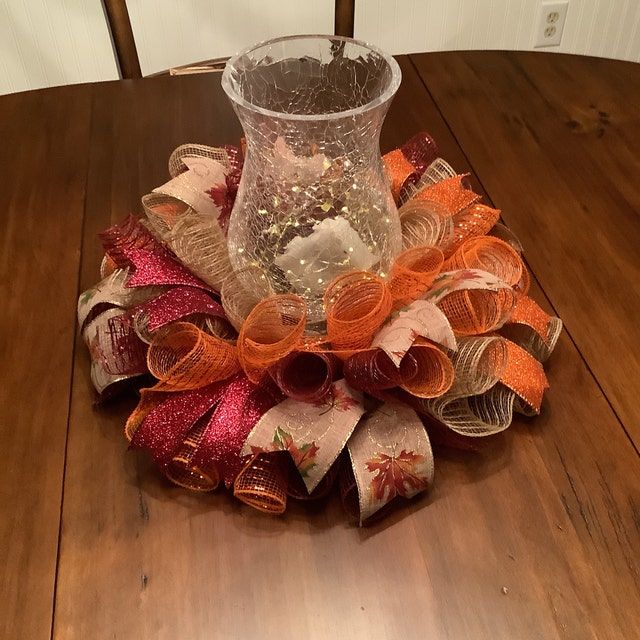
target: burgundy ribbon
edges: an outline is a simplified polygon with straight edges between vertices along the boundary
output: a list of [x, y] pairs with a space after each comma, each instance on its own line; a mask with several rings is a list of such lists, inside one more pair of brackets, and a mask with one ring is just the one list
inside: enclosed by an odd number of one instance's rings
[[242, 459], [240, 452], [249, 433], [261, 417], [284, 398], [272, 384], [263, 383], [259, 386], [254, 385], [241, 373], [226, 383], [225, 391], [206, 428], [192, 462], [199, 467], [207, 467], [214, 462], [227, 487], [231, 485], [242, 468]]
[[438, 157], [438, 150], [434, 139], [427, 132], [419, 132], [409, 139], [401, 148], [402, 153], [413, 166], [420, 175], [424, 173], [429, 165]]
[[170, 463], [173, 457], [180, 447], [189, 431], [222, 397], [228, 386], [227, 381], [214, 383], [200, 389], [170, 394], [146, 416], [132, 438], [130, 446], [147, 450], [158, 465], [165, 466]]
[[178, 262], [171, 252], [159, 243], [137, 219], [131, 215], [120, 224], [115, 225], [99, 234], [106, 252], [120, 268], [132, 267], [134, 272], [127, 282], [127, 287], [135, 287], [155, 285], [189, 286], [211, 291], [211, 288]]
[[284, 394], [293, 399], [305, 402], [315, 402], [325, 397], [331, 388], [332, 383], [338, 376], [339, 368], [339, 360], [331, 353], [295, 351], [281, 360], [269, 370], [270, 375]]
[[136, 307], [136, 313], [142, 312], [146, 316], [148, 329], [152, 332], [172, 322], [193, 314], [203, 314], [218, 318], [227, 319], [222, 306], [212, 298], [210, 294], [200, 289], [189, 287], [175, 287], [155, 298]]

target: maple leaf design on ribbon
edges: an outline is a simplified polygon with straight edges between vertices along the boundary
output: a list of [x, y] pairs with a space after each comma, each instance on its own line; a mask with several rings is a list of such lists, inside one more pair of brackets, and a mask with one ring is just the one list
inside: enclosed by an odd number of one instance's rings
[[323, 415], [335, 408], [339, 411], [343, 412], [348, 411], [352, 408], [359, 405], [359, 401], [350, 395], [349, 393], [333, 384], [333, 386], [328, 398], [324, 398], [313, 403], [317, 407], [326, 407], [325, 411], [324, 411], [318, 415]]
[[303, 444], [299, 447], [296, 445], [291, 435], [279, 426], [275, 428], [272, 444], [272, 450], [285, 450], [289, 452], [298, 470], [302, 477], [307, 477], [309, 473], [317, 464], [315, 461], [319, 448], [314, 441]]
[[425, 462], [425, 456], [403, 449], [397, 457], [379, 453], [366, 463], [366, 468], [371, 472], [376, 474], [370, 484], [372, 502], [387, 502], [396, 496], [408, 497], [427, 488], [427, 481], [417, 468]]

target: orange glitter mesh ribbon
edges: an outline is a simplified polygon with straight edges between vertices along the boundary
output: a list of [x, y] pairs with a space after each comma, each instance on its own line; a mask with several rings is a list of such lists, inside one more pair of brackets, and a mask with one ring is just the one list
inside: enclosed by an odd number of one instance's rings
[[509, 339], [525, 349], [541, 362], [546, 360], [554, 349], [562, 328], [562, 322], [559, 318], [551, 316], [544, 311], [534, 300], [522, 294], [517, 300], [516, 306], [508, 321], [502, 329], [502, 333]]
[[418, 180], [418, 174], [415, 168], [407, 159], [400, 149], [396, 149], [386, 154], [382, 158], [388, 178], [389, 178], [391, 191], [394, 199], [397, 203], [404, 188], [413, 181]]
[[506, 366], [500, 378], [500, 382], [517, 394], [535, 414], [539, 413], [544, 391], [549, 385], [542, 364], [524, 349], [510, 341], [506, 339], [507, 355]]
[[498, 220], [500, 216], [500, 210], [495, 209], [483, 204], [475, 203], [467, 208], [453, 215], [454, 237], [453, 241], [447, 248], [446, 254], [451, 255], [466, 239], [476, 236], [486, 235], [492, 228]]
[[463, 181], [469, 176], [466, 174], [444, 179], [426, 187], [413, 196], [414, 199], [421, 200], [430, 200], [436, 202], [445, 206], [450, 215], [454, 216], [479, 201], [481, 196], [464, 186]]
[[306, 304], [301, 297], [289, 294], [272, 296], [263, 300], [255, 306], [243, 324], [237, 341], [238, 355], [247, 376], [252, 382], [257, 383], [262, 377], [267, 369], [296, 349], [302, 342], [306, 321]]
[[152, 389], [156, 391], [178, 391], [201, 388], [210, 384], [230, 377], [241, 369], [236, 348], [233, 344], [206, 333], [191, 323], [178, 322], [171, 324], [170, 329], [161, 332], [153, 338], [147, 356], [148, 369], [159, 381]]
[[497, 238], [490, 236], [478, 236], [466, 239], [446, 262], [444, 267], [445, 271], [460, 269], [479, 269], [492, 274], [513, 287], [521, 281], [524, 267], [522, 260], [517, 252], [507, 243]]
[[394, 308], [399, 308], [415, 300], [429, 288], [442, 268], [444, 261], [444, 256], [441, 250], [435, 247], [414, 247], [398, 255], [391, 269], [391, 277], [388, 287], [394, 302]]
[[[366, 271], [356, 271], [338, 277], [332, 281], [326, 290], [324, 300], [326, 314], [328, 338], [333, 348], [338, 351], [350, 352], [369, 347], [375, 334], [391, 312], [393, 301], [391, 293], [386, 283], [377, 276]], [[349, 352], [338, 355], [347, 356]]]
[[274, 453], [265, 454], [261, 453], [252, 457], [235, 479], [233, 493], [236, 498], [262, 512], [277, 515], [285, 512], [287, 500], [287, 483], [278, 456], [282, 454]]

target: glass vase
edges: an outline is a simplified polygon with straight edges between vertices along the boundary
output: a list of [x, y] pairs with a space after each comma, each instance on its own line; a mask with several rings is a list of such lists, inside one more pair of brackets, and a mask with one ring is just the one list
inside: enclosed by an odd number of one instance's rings
[[324, 319], [322, 301], [325, 288], [333, 278], [351, 270], [368, 270], [386, 278], [393, 259], [401, 250], [400, 222], [380, 156], [379, 136], [388, 107], [400, 84], [401, 72], [394, 58], [367, 44], [338, 36], [311, 35], [279, 38], [253, 46], [227, 61], [221, 83], [239, 118], [246, 137], [245, 165], [229, 224], [228, 245], [232, 267], [240, 275], [258, 269], [265, 275], [273, 293], [297, 293], [306, 300], [309, 320], [320, 324]]

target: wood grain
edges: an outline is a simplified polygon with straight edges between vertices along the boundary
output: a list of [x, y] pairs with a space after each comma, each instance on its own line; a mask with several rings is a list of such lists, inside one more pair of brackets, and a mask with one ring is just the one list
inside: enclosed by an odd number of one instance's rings
[[3, 458], [0, 474], [0, 637], [42, 640], [50, 637], [61, 504], [74, 333], [74, 323], [90, 123], [90, 91], [86, 86], [8, 95], [0, 99], [0, 214], [2, 222], [2, 250], [0, 254], [0, 372], [0, 448]]
[[103, 0], [105, 11], [108, 21], [115, 49], [122, 78], [129, 79], [142, 77], [139, 59], [134, 36], [127, 7], [126, 0]]
[[640, 135], [640, 118], [633, 106], [640, 95], [640, 67], [634, 64], [580, 57], [531, 53], [486, 52], [424, 55], [412, 57], [426, 84], [492, 198], [503, 211], [503, 217], [530, 250], [527, 257], [566, 326], [635, 444], [640, 449], [640, 354], [640, 326], [637, 321], [640, 311], [638, 248], [640, 244], [640, 159], [636, 151]]
[[[87, 354], [76, 348], [55, 616], [55, 639], [113, 638], [373, 638], [576, 639], [628, 638], [629, 629], [640, 628], [639, 550], [640, 546], [640, 460], [572, 341], [565, 332], [549, 365], [550, 390], [540, 418], [519, 421], [480, 455], [438, 451], [435, 490], [371, 528], [360, 530], [349, 524], [335, 497], [315, 506], [293, 505], [282, 518], [270, 518], [239, 504], [223, 492], [198, 497], [166, 484], [144, 457], [127, 451], [121, 430], [133, 399], [92, 410]], [[100, 257], [94, 233], [138, 206], [139, 196], [166, 179], [166, 161], [172, 148], [181, 142], [225, 143], [235, 141], [241, 131], [213, 76], [208, 75], [114, 83], [94, 87], [91, 151], [80, 285], [85, 288], [95, 281]], [[403, 83], [386, 122], [381, 144], [388, 150], [422, 128], [432, 131], [445, 157], [461, 171], [470, 167], [411, 64], [402, 58]], [[529, 259], [545, 249], [541, 234], [524, 238]], [[525, 207], [531, 192], [521, 191], [520, 207]], [[549, 305], [534, 282], [534, 297]]]

